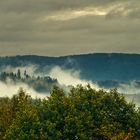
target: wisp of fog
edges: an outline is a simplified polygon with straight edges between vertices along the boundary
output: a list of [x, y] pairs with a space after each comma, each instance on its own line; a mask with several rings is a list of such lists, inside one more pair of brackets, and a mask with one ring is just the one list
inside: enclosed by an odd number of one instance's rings
[[[70, 69], [66, 69], [62, 67], [58, 66], [54, 66], [49, 69], [49, 71], [44, 68], [41, 69], [43, 69], [43, 73], [37, 72], [37, 69], [39, 69], [39, 67], [35, 65], [29, 65], [31, 66], [23, 67], [18, 67], [14, 68], [9, 66], [2, 69], [3, 71], [10, 72], [14, 72], [20, 69], [22, 74], [26, 70], [30, 75], [35, 76], [39, 75], [46, 76], [46, 75], [52, 77], [50, 78], [55, 78], [57, 79], [60, 86], [66, 90], [68, 90], [68, 87], [71, 86], [76, 86], [79, 84], [85, 86], [89, 83], [91, 87], [97, 90], [101, 89], [101, 87], [97, 84], [89, 80], [81, 79], [80, 74], [80, 70]], [[20, 87], [21, 87], [25, 90], [26, 90], [29, 95], [34, 98], [38, 97], [39, 98], [45, 98], [47, 95], [48, 97], [50, 93], [42, 93], [38, 92], [34, 89], [30, 87], [27, 84], [23, 83], [20, 82], [20, 83], [15, 84], [11, 82], [7, 82], [7, 83], [0, 82], [0, 97], [11, 97], [17, 93]], [[125, 94], [128, 101], [133, 101], [137, 104], [140, 105], [140, 99], [136, 97], [137, 94], [139, 98], [140, 92], [140, 87], [136, 86], [134, 81], [129, 84], [120, 84], [120, 86], [118, 88], [118, 92]], [[105, 89], [103, 90], [108, 90], [106, 89]], [[134, 94], [135, 96], [133, 96]]]

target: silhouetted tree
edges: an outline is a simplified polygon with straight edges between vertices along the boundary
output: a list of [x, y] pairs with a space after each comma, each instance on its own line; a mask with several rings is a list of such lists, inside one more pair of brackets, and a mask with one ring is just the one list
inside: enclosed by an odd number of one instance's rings
[[20, 69], [18, 69], [17, 74], [17, 78], [20, 79], [21, 79], [21, 74]]

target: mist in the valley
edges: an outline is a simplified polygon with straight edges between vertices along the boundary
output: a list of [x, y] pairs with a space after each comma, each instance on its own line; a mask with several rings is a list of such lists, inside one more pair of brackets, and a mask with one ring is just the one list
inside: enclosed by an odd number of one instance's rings
[[[6, 82], [4, 82], [0, 81], [0, 97], [11, 97], [16, 94], [17, 94], [20, 88], [23, 88], [24, 91], [33, 98], [44, 98], [50, 93], [40, 93], [38, 92], [27, 84], [22, 82], [15, 83], [14, 81], [8, 78], [7, 80], [6, 78]], [[19, 69], [21, 73], [22, 78], [24, 76], [24, 72], [27, 71], [29, 75], [34, 76], [35, 72], [37, 68], [37, 66], [33, 65], [27, 65], [29, 66], [14, 67], [8, 66], [1, 68], [1, 72], [12, 73], [16, 73]]]
[[43, 94], [36, 91], [32, 88], [27, 85], [28, 84], [23, 83], [13, 84], [10, 82], [11, 83], [6, 83], [0, 82], [0, 97], [10, 97], [10, 99], [13, 95], [17, 94], [20, 88], [23, 88], [24, 91], [33, 98], [41, 98], [41, 99], [46, 97], [48, 94]]
[[[33, 65], [29, 65], [31, 66], [23, 67], [18, 67], [14, 68], [9, 66], [2, 69], [3, 73], [4, 71], [9, 72], [17, 72], [19, 68], [21, 72], [21, 74], [23, 74], [25, 70], [26, 70], [29, 75], [34, 76], [49, 76], [52, 78], [56, 78], [58, 81], [60, 87], [67, 91], [69, 91], [69, 87], [71, 86], [75, 86], [79, 84], [85, 86], [89, 83], [91, 87], [97, 90], [101, 89], [99, 85], [98, 84], [93, 82], [90, 80], [81, 79], [80, 72], [80, 70], [71, 69], [67, 69], [63, 67], [57, 66], [45, 67], [41, 69], [41, 73], [39, 70], [40, 69], [39, 66]], [[8, 79], [6, 83], [0, 82], [0, 97], [11, 97], [16, 94], [17, 94], [20, 87], [21, 87], [30, 95], [34, 98], [38, 97], [39, 98], [44, 98], [47, 96], [49, 96], [49, 93], [44, 93], [38, 92], [34, 89], [28, 85], [24, 83], [14, 83]], [[133, 102], [140, 106], [140, 88], [134, 81], [127, 84], [119, 84], [121, 85], [117, 88], [118, 90], [118, 92], [123, 93], [126, 97], [126, 99], [130, 102], [134, 101]], [[105, 89], [103, 90], [109, 90], [107, 89], [103, 88]]]
[[[80, 75], [80, 71], [81, 70], [77, 71], [73, 69], [64, 69], [58, 66], [56, 66], [52, 68], [49, 73], [50, 76], [58, 79], [58, 80], [61, 85], [65, 85], [67, 86], [71, 85], [75, 86], [79, 84], [84, 85], [82, 86], [87, 86], [85, 85], [90, 84], [91, 87], [97, 90], [102, 89], [97, 83], [93, 83], [93, 82], [89, 80], [85, 80], [81, 79]], [[138, 86], [134, 81], [126, 84], [120, 84], [118, 88], [117, 87], [118, 92], [124, 94], [127, 100], [127, 101], [135, 103], [139, 106], [140, 106], [140, 86]], [[104, 90], [108, 91], [108, 89], [104, 88]]]
[[91, 87], [97, 90], [99, 89], [98, 85], [94, 84], [92, 81], [88, 80], [81, 79], [80, 75], [80, 71], [77, 71], [73, 69], [64, 69], [58, 66], [56, 66], [52, 68], [48, 74], [50, 77], [57, 78], [57, 79], [61, 85], [70, 86], [70, 85], [75, 86], [79, 84], [84, 85], [82, 86], [87, 86], [85, 85], [90, 84]]
[[133, 81], [127, 84], [120, 84], [119, 88], [118, 86], [118, 91], [119, 93], [123, 93], [128, 101], [131, 102], [136, 103], [137, 106], [140, 106], [140, 85], [137, 84], [136, 81]]

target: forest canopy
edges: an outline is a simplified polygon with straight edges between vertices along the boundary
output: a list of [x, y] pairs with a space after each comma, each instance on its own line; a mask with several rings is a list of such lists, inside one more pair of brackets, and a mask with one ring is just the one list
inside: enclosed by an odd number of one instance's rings
[[111, 90], [108, 92], [101, 90], [97, 91], [93, 89], [88, 85], [85, 87], [78, 85], [77, 87], [73, 87], [69, 93], [65, 93], [64, 90], [57, 87], [54, 87], [49, 97], [44, 98], [43, 100], [39, 99], [33, 99], [21, 88], [18, 93], [11, 98], [0, 98], [0, 139], [3, 140], [53, 140], [119, 140], [129, 139], [140, 140], [140, 109], [135, 107], [134, 103], [128, 103], [125, 99], [123, 95], [119, 93], [116, 89]]

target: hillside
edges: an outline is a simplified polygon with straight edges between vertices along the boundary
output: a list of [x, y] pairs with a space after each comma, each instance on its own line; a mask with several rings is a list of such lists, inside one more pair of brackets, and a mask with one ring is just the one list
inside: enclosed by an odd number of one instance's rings
[[48, 66], [48, 68], [55, 66], [60, 66], [66, 69], [71, 69], [80, 70], [80, 74], [81, 78], [96, 81], [114, 80], [121, 81], [125, 81], [140, 80], [140, 72], [139, 74], [140, 68], [140, 55], [136, 54], [87, 54], [83, 55], [75, 55], [71, 56], [55, 57], [35, 56], [33, 55], [29, 56], [22, 56], [4, 57], [0, 57], [0, 67], [2, 68], [6, 66], [11, 66], [13, 67], [30, 65], [30, 64], [34, 65], [38, 65], [40, 70], [38, 71], [41, 71], [44, 67]]

